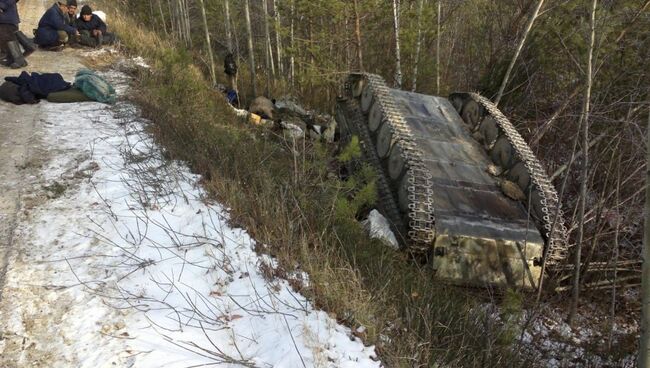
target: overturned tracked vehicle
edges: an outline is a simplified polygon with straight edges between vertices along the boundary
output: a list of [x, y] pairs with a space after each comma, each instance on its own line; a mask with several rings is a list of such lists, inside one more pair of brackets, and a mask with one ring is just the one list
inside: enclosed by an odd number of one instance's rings
[[559, 263], [566, 257], [566, 231], [556, 192], [540, 163], [515, 128], [490, 101], [475, 93], [454, 93], [448, 99], [388, 88], [380, 76], [364, 73], [350, 75], [345, 84], [344, 93], [337, 103], [336, 117], [344, 144], [356, 135], [360, 142], [364, 161], [373, 166], [378, 173], [379, 209], [390, 222], [403, 247], [410, 251], [429, 254], [437, 277], [455, 283], [480, 286], [491, 285], [535, 289], [542, 271], [542, 262], [545, 258], [547, 266]]

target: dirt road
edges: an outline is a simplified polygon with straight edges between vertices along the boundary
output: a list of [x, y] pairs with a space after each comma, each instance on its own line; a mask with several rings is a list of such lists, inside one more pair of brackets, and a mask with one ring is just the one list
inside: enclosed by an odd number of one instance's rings
[[[47, 199], [42, 189], [42, 170], [48, 161], [51, 150], [48, 146], [52, 143], [43, 141], [43, 124], [47, 123], [43, 107], [46, 103], [16, 106], [0, 101], [0, 319], [6, 319], [8, 310], [13, 308], [18, 303], [10, 300], [14, 290], [4, 288], [8, 269], [16, 268], [29, 250], [25, 237], [17, 232], [20, 225], [29, 219], [29, 210]], [[35, 72], [54, 72], [62, 74], [66, 80], [72, 81], [77, 70], [82, 68], [80, 50], [66, 49], [61, 52], [49, 52], [38, 50], [28, 58], [29, 67], [16, 70], [0, 67], [0, 80], [7, 76], [18, 76], [22, 71]], [[39, 366], [38, 359], [25, 354], [30, 348], [24, 345], [30, 343], [23, 337], [14, 336], [3, 327], [0, 331], [0, 348], [3, 367], [21, 366], [21, 362], [29, 361]], [[21, 20], [20, 29], [30, 37], [41, 16], [53, 2], [44, 0], [23, 0], [18, 3]], [[34, 325], [41, 323], [48, 324], [47, 318], [56, 318], [56, 316], [47, 316], [47, 311], [40, 310], [31, 316], [26, 316], [25, 320]], [[52, 334], [46, 328], [42, 334]], [[26, 359], [18, 359], [22, 353]]]
[[[39, 122], [41, 111], [37, 105], [15, 106], [0, 102], [0, 300], [2, 300], [2, 287], [6, 270], [8, 255], [19, 240], [14, 234], [18, 218], [18, 211], [24, 204], [21, 198], [26, 186], [33, 185], [33, 178], [39, 175], [39, 169], [47, 158], [43, 156]], [[60, 52], [37, 51], [28, 58], [29, 66], [18, 70], [0, 67], [0, 81], [6, 76], [18, 76], [22, 70], [32, 72], [58, 72], [68, 81], [72, 81], [77, 70], [82, 67], [79, 50], [66, 49]], [[23, 0], [18, 3], [21, 20], [20, 29], [30, 37], [41, 16], [53, 2], [44, 0]]]

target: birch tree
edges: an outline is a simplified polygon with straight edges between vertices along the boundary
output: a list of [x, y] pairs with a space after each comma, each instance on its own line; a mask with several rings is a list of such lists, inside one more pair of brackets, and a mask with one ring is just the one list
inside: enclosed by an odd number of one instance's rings
[[255, 67], [255, 63], [253, 43], [252, 29], [251, 24], [250, 17], [250, 13], [249, 0], [244, 0], [244, 8], [246, 27], [248, 35], [248, 48], [249, 56], [251, 84], [253, 96], [257, 96], [256, 76]]
[[440, 50], [441, 28], [441, 1], [443, 0], [438, 0], [437, 5], [437, 21], [436, 44], [436, 94], [439, 95], [440, 93]]
[[265, 51], [266, 81], [266, 95], [269, 96], [270, 94], [270, 84], [271, 76], [274, 75], [274, 69], [272, 57], [272, 51], [270, 39], [270, 35], [268, 17], [268, 4], [267, 0], [262, 0], [262, 12], [264, 27], [265, 36], [264, 47]]
[[528, 22], [515, 52], [506, 71], [497, 95], [494, 101], [494, 104], [497, 105], [502, 97], [511, 73], [524, 45], [526, 39], [529, 33], [532, 28], [534, 22], [537, 17], [542, 6], [545, 0], [539, 0]]
[[290, 63], [290, 78], [292, 90], [294, 88], [295, 78], [295, 64], [294, 66], [295, 61], [294, 52], [295, 54], [294, 47], [294, 30], [295, 8], [295, 0], [291, 0], [291, 6], [290, 13], [291, 11], [290, 34], [290, 46], [291, 50]]
[[581, 249], [583, 244], [584, 238], [585, 208], [587, 193], [588, 170], [589, 158], [588, 154], [589, 148], [589, 120], [592, 82], [592, 71], [593, 53], [595, 41], [595, 19], [597, 4], [597, 0], [593, 0], [590, 16], [590, 37], [587, 55], [587, 59], [585, 91], [582, 112], [583, 118], [582, 131], [583, 161], [581, 179], [578, 215], [578, 237], [574, 259], [574, 271], [572, 295], [568, 320], [569, 324], [573, 323], [577, 310], [579, 298], [580, 281]]
[[360, 18], [359, 8], [358, 4], [358, 0], [353, 0], [353, 7], [355, 19], [355, 36], [356, 40], [357, 60], [357, 67], [358, 71], [363, 72], [364, 70], [363, 62], [362, 47], [361, 35]]
[[192, 46], [190, 31], [190, 26], [188, 5], [186, 0], [170, 0], [170, 12], [172, 16], [172, 22], [173, 26], [172, 29], [176, 31], [176, 38], [188, 48]]
[[418, 67], [420, 55], [422, 39], [421, 21], [424, 3], [424, 0], [419, 0], [419, 5], [417, 19], [417, 31], [416, 50], [413, 71], [412, 87], [412, 91], [415, 92], [417, 87], [418, 71]]
[[396, 88], [401, 88], [402, 84], [401, 58], [400, 52], [399, 33], [400, 28], [399, 23], [399, 12], [400, 4], [399, 0], [393, 0], [393, 14], [394, 16], [393, 21], [395, 37], [395, 64], [396, 66], [394, 79]]
[[[648, 368], [650, 361], [650, 267], [650, 186], [650, 170], [646, 169], [645, 194], [645, 212], [644, 235], [642, 257], [643, 262], [642, 271], [642, 284], [641, 288], [642, 294], [642, 301], [641, 330], [638, 363], [638, 368]], [[648, 101], [648, 119], [647, 142], [646, 151], [647, 149], [647, 167], [650, 167], [650, 101]]]
[[212, 84], [215, 85], [216, 83], [216, 68], [212, 48], [211, 40], [210, 36], [205, 8], [204, 0], [198, 0], [201, 12], [205, 34], [207, 51], [208, 53], [210, 73]]
[[232, 31], [231, 25], [230, 14], [229, 0], [224, 0], [225, 22], [226, 37], [227, 47], [229, 52], [233, 52]]
[[276, 0], [272, 0], [272, 4], [274, 13], [274, 23], [276, 43], [276, 48], [277, 64], [278, 72], [282, 75], [284, 71], [283, 69], [282, 56], [282, 50], [280, 33], [281, 29], [281, 23], [279, 7], [277, 5]]
[[273, 49], [271, 39], [269, 20], [270, 15], [268, 11], [268, 0], [262, 0], [263, 12], [262, 12], [264, 23], [265, 40], [268, 58], [268, 64], [270, 67], [271, 73], [274, 77], [275, 73], [275, 68], [273, 56]]
[[156, 0], [156, 2], [158, 6], [158, 10], [161, 18], [162, 28], [166, 36], [167, 35], [168, 35], [167, 27], [167, 23], [165, 17], [162, 5], [162, 0]]

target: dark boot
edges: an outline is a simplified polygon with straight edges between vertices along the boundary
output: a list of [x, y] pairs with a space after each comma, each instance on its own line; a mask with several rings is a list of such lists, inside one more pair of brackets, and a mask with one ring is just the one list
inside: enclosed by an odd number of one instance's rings
[[79, 43], [85, 46], [92, 47], [97, 47], [97, 42], [96, 38], [88, 31], [84, 30], [80, 32], [79, 41]]
[[27, 57], [33, 53], [37, 49], [37, 45], [29, 38], [23, 33], [20, 31], [16, 31], [15, 34], [18, 41], [23, 48], [24, 49], [23, 56]]
[[13, 60], [10, 66], [12, 69], [16, 69], [24, 67], [28, 65], [22, 53], [19, 43], [16, 41], [11, 41], [7, 43], [7, 47], [10, 53], [10, 55]]
[[98, 34], [96, 38], [97, 42], [97, 46], [95, 47], [101, 47], [103, 44], [103, 36], [102, 34]]

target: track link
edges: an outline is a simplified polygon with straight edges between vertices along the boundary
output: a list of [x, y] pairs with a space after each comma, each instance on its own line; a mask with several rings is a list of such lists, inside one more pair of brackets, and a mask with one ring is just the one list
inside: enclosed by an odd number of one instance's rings
[[[411, 132], [383, 79], [377, 75], [365, 73], [354, 74], [346, 84], [349, 116], [352, 116], [354, 121], [346, 123], [348, 130], [359, 135], [369, 159], [377, 170], [379, 177], [380, 194], [384, 199], [390, 197], [385, 213], [398, 227], [410, 250], [419, 253], [423, 253], [429, 251], [435, 237], [431, 178], [422, 161], [422, 154], [415, 143]], [[353, 96], [353, 84], [362, 82], [372, 95], [372, 100], [379, 104], [382, 117], [382, 124], [388, 124], [392, 135], [391, 145], [399, 145], [404, 158], [408, 183], [407, 191], [408, 205], [408, 213], [402, 214], [397, 203], [396, 197], [389, 184], [389, 179], [385, 176], [381, 158], [377, 154], [368, 125], [367, 117], [363, 116], [359, 105], [358, 96]]]
[[546, 261], [548, 265], [557, 264], [566, 259], [568, 252], [567, 231], [564, 221], [564, 215], [559, 202], [558, 195], [541, 164], [523, 138], [512, 124], [491, 101], [477, 93], [468, 93], [467, 96], [482, 106], [497, 123], [501, 131], [513, 148], [515, 153], [524, 164], [532, 181], [533, 189], [538, 191], [540, 195], [541, 210], [543, 214], [541, 219], [544, 230], [543, 234], [546, 239]]
[[387, 179], [383, 173], [381, 162], [377, 154], [371, 138], [370, 133], [365, 123], [365, 119], [360, 109], [358, 101], [353, 99], [349, 99], [344, 102], [347, 115], [352, 121], [346, 122], [350, 135], [357, 135], [360, 139], [360, 143], [364, 162], [369, 163], [375, 171], [377, 175], [377, 186], [379, 198], [379, 205], [382, 212], [389, 220], [401, 243], [407, 239], [407, 231], [395, 199]]

